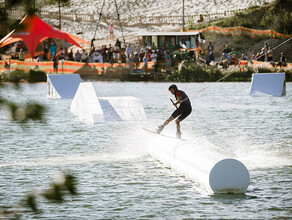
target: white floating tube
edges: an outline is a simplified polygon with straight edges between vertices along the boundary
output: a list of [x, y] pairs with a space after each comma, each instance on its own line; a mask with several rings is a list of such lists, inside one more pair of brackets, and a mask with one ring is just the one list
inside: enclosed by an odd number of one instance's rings
[[148, 152], [153, 158], [158, 160], [163, 164], [191, 179], [208, 190], [211, 190], [215, 193], [245, 193], [249, 185], [250, 179], [249, 173], [246, 167], [238, 160], [226, 158], [223, 154], [219, 152], [220, 149], [206, 141], [187, 141], [177, 140], [161, 136], [156, 136], [149, 142]]

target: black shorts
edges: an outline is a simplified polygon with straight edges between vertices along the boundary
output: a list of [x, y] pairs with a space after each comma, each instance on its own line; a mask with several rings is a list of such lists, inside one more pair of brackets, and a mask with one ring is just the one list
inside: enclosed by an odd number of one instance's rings
[[192, 111], [192, 107], [190, 106], [181, 106], [175, 110], [172, 114], [171, 116], [174, 118], [179, 117], [177, 118], [181, 121], [185, 119]]

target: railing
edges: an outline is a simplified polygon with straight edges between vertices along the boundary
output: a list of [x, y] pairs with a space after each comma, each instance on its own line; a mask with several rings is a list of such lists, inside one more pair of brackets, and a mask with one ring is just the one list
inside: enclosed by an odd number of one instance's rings
[[[131, 26], [152, 25], [179, 25], [183, 23], [183, 16], [136, 16], [138, 17], [121, 18], [121, 22], [123, 26]], [[199, 20], [199, 16], [202, 15], [205, 21], [209, 21], [218, 19], [228, 17], [235, 15], [235, 13], [244, 12], [246, 9], [239, 9], [237, 10], [232, 10], [226, 11], [219, 13], [208, 14], [188, 15], [185, 16], [185, 20], [186, 24], [191, 22], [196, 23], [197, 20]], [[80, 22], [97, 22], [99, 18], [99, 14], [81, 14], [72, 12], [70, 13], [61, 13], [61, 20], [66, 20]], [[40, 11], [38, 14], [41, 18], [54, 19], [59, 19], [59, 16], [57, 12]], [[24, 15], [23, 11], [15, 10], [7, 10], [7, 12], [11, 17], [20, 19]], [[107, 20], [113, 20], [112, 18], [106, 16], [102, 16], [102, 21], [107, 22]], [[118, 20], [114, 17], [114, 23], [114, 24], [118, 24]]]

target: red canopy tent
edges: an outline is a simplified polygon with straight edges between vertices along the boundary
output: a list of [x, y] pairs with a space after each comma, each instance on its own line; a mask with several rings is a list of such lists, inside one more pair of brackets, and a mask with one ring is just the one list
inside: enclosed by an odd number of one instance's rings
[[52, 38], [65, 39], [70, 43], [82, 48], [78, 43], [90, 44], [90, 43], [68, 33], [64, 32], [53, 26], [48, 24], [42, 20], [36, 15], [26, 15], [20, 23], [24, 27], [20, 30], [14, 30], [4, 37], [0, 42], [0, 47], [2, 47], [15, 42], [20, 41], [24, 41], [30, 53], [32, 58], [34, 58], [34, 54], [39, 44], [43, 41], [48, 38]]

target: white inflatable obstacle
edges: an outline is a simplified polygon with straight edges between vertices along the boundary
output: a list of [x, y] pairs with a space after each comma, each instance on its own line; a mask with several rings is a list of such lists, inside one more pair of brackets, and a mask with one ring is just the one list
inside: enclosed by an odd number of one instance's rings
[[146, 115], [143, 106], [138, 98], [130, 96], [127, 96], [123, 97], [102, 97], [98, 98], [104, 114], [104, 117], [105, 121], [133, 121], [146, 120]]
[[79, 119], [88, 123], [93, 124], [99, 123], [107, 121], [129, 121], [146, 120], [146, 115], [143, 106], [139, 99], [131, 96], [121, 97], [102, 97], [98, 98], [91, 82], [81, 82], [75, 96], [71, 104], [71, 109], [70, 109], [73, 114], [78, 115]]
[[148, 152], [153, 158], [158, 160], [166, 166], [171, 168], [177, 172], [180, 173], [193, 180], [204, 188], [211, 191], [211, 190], [215, 193], [245, 193], [249, 185], [250, 179], [249, 173], [246, 167], [238, 160], [228, 158], [217, 150], [214, 145], [206, 141], [187, 141], [177, 140], [159, 135], [154, 135], [153, 139], [149, 143]]
[[252, 83], [250, 93], [250, 95], [255, 95], [263, 93], [266, 94], [276, 96], [285, 96], [286, 94], [285, 75], [285, 73], [260, 73], [256, 74], [252, 74]]
[[72, 102], [71, 105], [70, 111], [74, 114], [78, 116], [79, 120], [91, 124], [104, 121], [103, 112], [103, 111], [100, 105], [93, 86], [92, 83], [88, 82], [81, 82], [79, 86]]
[[47, 74], [47, 98], [53, 98], [51, 99], [60, 98], [65, 98], [72, 99], [74, 96], [82, 79], [81, 79], [79, 74], [65, 74], [67, 75], [61, 74]]

